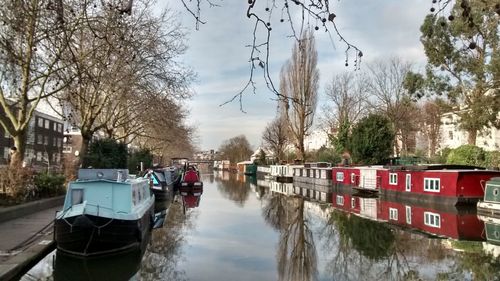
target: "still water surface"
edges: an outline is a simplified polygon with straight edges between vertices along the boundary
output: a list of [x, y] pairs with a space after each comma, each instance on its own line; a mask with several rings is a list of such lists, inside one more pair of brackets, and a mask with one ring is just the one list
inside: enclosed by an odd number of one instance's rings
[[[227, 173], [216, 173], [203, 176], [204, 190], [199, 207], [183, 209], [181, 202], [174, 202], [168, 210], [165, 225], [160, 229], [153, 230], [151, 241], [143, 256], [138, 252], [127, 253], [118, 257], [94, 260], [77, 260], [62, 256], [54, 252], [49, 255], [24, 276], [22, 280], [246, 280], [472, 280], [500, 280], [500, 247], [486, 240], [485, 224], [477, 218], [474, 210], [459, 210], [449, 206], [426, 208], [386, 201], [376, 198], [359, 198], [346, 193], [329, 193], [318, 196], [307, 188], [266, 182]], [[312, 201], [306, 197], [315, 197], [324, 202]], [[493, 225], [493, 235], [500, 227]]]

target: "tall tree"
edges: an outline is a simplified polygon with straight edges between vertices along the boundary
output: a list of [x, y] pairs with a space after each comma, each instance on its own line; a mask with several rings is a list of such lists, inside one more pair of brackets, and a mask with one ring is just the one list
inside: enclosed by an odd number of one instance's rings
[[288, 144], [287, 123], [285, 119], [281, 117], [277, 117], [271, 122], [267, 125], [263, 133], [262, 137], [263, 143], [265, 147], [272, 151], [278, 162], [284, 159], [284, 150]]
[[[153, 127], [159, 131], [167, 132], [171, 124], [182, 124], [181, 120], [175, 120], [181, 115], [175, 100], [189, 96], [190, 92], [188, 87], [193, 73], [174, 59], [185, 51], [184, 36], [182, 29], [168, 10], [154, 14], [154, 0], [136, 1], [134, 12], [127, 16], [105, 4], [90, 1], [81, 4], [81, 8], [86, 14], [87, 22], [71, 39], [71, 55], [64, 58], [74, 63], [66, 73], [66, 77], [77, 76], [76, 82], [59, 96], [64, 111], [63, 115], [81, 130], [83, 141], [80, 151], [83, 156], [92, 137], [99, 130], [105, 131], [109, 136], [130, 141], [139, 135], [143, 137], [147, 136], [146, 131], [151, 131]], [[147, 120], [144, 116], [153, 116], [154, 120]], [[161, 123], [170, 125], [159, 129]], [[162, 122], [152, 123], [160, 118]]]
[[305, 153], [304, 140], [310, 131], [313, 124], [317, 101], [317, 95], [319, 80], [319, 71], [317, 68], [317, 54], [313, 32], [309, 30], [304, 33], [304, 35], [301, 40], [296, 43], [292, 52], [292, 57], [283, 67], [280, 74], [280, 92], [287, 99], [283, 99], [287, 102], [285, 110], [287, 116], [289, 131], [300, 160], [305, 160]]
[[219, 147], [219, 151], [221, 154], [223, 159], [228, 159], [231, 163], [235, 163], [249, 159], [253, 152], [249, 143], [247, 139], [244, 135], [240, 135], [232, 138], [223, 142], [223, 144]]
[[414, 117], [418, 111], [414, 102], [411, 100], [409, 92], [405, 87], [405, 80], [412, 67], [410, 63], [402, 61], [399, 57], [394, 57], [387, 61], [377, 61], [369, 66], [370, 80], [368, 89], [373, 98], [373, 106], [379, 111], [388, 117], [395, 132], [394, 146], [394, 150], [397, 156], [401, 153], [405, 154], [412, 151], [414, 147], [414, 137], [418, 127]]
[[62, 33], [71, 34], [81, 18], [81, 15], [67, 16], [63, 13], [62, 1], [34, 0], [23, 0], [19, 1], [2, 1], [0, 8], [0, 110], [0, 126], [13, 137], [16, 149], [10, 165], [15, 166], [21, 163], [24, 158], [28, 126], [35, 109], [40, 101], [58, 92], [66, 86], [58, 77], [59, 72], [67, 66], [61, 61], [61, 57], [67, 48], [67, 43]]
[[428, 147], [428, 155], [431, 157], [435, 156], [440, 141], [441, 117], [444, 109], [441, 101], [437, 99], [433, 101], [428, 101], [423, 104], [421, 108], [420, 117], [420, 127], [422, 132], [427, 139]]
[[428, 15], [420, 29], [422, 33], [421, 39], [428, 61], [428, 68], [427, 79], [432, 83], [440, 83], [447, 86], [441, 94], [446, 94], [455, 107], [455, 112], [460, 118], [460, 127], [468, 133], [468, 143], [475, 146], [477, 135], [484, 129], [491, 126], [500, 127], [499, 115], [500, 105], [500, 32], [499, 26], [500, 16], [498, 8], [499, 1], [469, 1], [463, 0], [454, 2], [449, 19], [437, 14]]

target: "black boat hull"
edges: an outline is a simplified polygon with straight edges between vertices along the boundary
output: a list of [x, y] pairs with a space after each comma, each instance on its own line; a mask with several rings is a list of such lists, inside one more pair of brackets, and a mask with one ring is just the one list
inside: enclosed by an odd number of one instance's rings
[[139, 220], [123, 220], [106, 218], [89, 215], [84, 215], [61, 219], [56, 219], [55, 224], [55, 240], [57, 245], [57, 249], [69, 254], [81, 256], [97, 256], [109, 254], [127, 250], [136, 247], [142, 247], [148, 244], [152, 226], [152, 221], [154, 217], [152, 206]]

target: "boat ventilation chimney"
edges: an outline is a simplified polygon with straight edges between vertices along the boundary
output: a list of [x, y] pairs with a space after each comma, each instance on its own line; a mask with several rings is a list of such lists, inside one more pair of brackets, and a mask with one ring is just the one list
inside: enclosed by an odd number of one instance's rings
[[123, 172], [122, 170], [118, 170], [117, 173], [117, 177], [116, 181], [118, 182], [122, 182], [123, 180]]

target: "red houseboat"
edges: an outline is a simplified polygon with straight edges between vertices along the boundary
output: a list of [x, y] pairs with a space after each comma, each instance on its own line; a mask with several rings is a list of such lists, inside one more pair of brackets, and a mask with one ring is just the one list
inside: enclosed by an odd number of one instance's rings
[[381, 186], [381, 174], [383, 170], [388, 170], [382, 166], [355, 166], [351, 167], [341, 166], [339, 167], [332, 167], [332, 176], [333, 184], [340, 187], [352, 188], [358, 191], [363, 192], [375, 193], [379, 191]]
[[473, 212], [466, 209], [441, 209], [430, 206], [426, 207], [418, 205], [406, 204], [404, 203], [381, 200], [379, 203], [380, 209], [380, 219], [392, 224], [401, 226], [437, 236], [461, 240], [484, 241], [482, 234], [484, 230], [484, 222], [478, 219], [477, 215]]
[[401, 166], [378, 170], [378, 174], [380, 182], [381, 195], [389, 197], [399, 199], [430, 203], [444, 204], [474, 203], [483, 198], [485, 182], [495, 176], [500, 176], [500, 171], [485, 170], [480, 168], [454, 165], [432, 165], [430, 166]]

